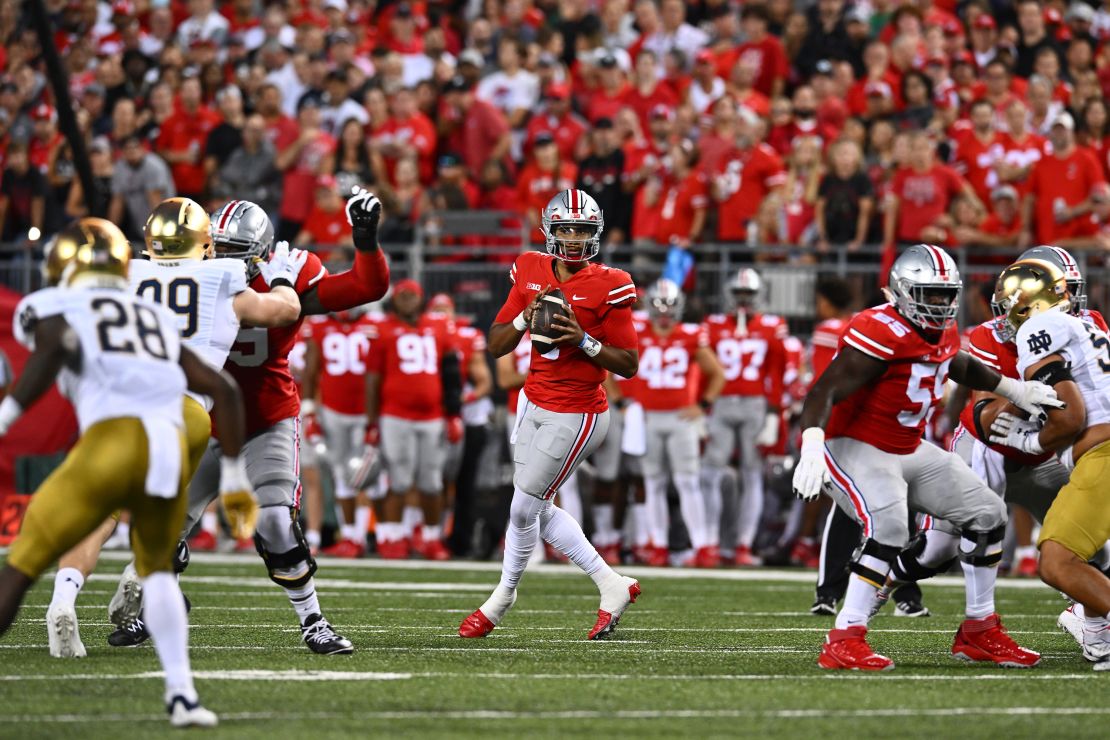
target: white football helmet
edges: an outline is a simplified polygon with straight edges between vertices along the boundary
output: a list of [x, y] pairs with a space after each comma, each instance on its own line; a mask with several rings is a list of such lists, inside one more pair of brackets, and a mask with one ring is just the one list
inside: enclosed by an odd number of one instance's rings
[[274, 228], [264, 209], [250, 201], [240, 200], [231, 200], [210, 217], [210, 231], [216, 257], [239, 259], [246, 261], [248, 275], [252, 277], [258, 272], [256, 257], [262, 261], [268, 260], [274, 245]]
[[1078, 315], [1087, 305], [1086, 281], [1074, 257], [1065, 249], [1049, 245], [1040, 245], [1027, 250], [1020, 255], [1018, 262], [1032, 259], [1046, 261], [1056, 265], [1064, 274], [1067, 287], [1071, 297], [1071, 314]]
[[665, 278], [660, 278], [648, 288], [646, 296], [649, 315], [654, 319], [667, 317], [675, 322], [680, 322], [684, 311], [686, 299], [680, 287], [672, 280]]
[[957, 266], [952, 257], [939, 247], [925, 244], [918, 244], [911, 247], [896, 259], [889, 274], [888, 285], [884, 290], [888, 298], [902, 316], [922, 329], [933, 331], [945, 329], [955, 322], [958, 312], [962, 283]]
[[[600, 239], [604, 226], [603, 213], [592, 196], [579, 189], [569, 189], [559, 193], [552, 198], [542, 212], [541, 221], [541, 229], [545, 237], [546, 250], [561, 260], [575, 262], [588, 261], [598, 254], [600, 247]], [[556, 232], [560, 226], [573, 226], [588, 231], [591, 235], [583, 241], [579, 239], [569, 240], [556, 237]], [[568, 253], [567, 245], [580, 245], [577, 249]]]
[[728, 283], [727, 290], [733, 304], [734, 308], [753, 309], [763, 290], [762, 279], [757, 271], [752, 268], [741, 268]]

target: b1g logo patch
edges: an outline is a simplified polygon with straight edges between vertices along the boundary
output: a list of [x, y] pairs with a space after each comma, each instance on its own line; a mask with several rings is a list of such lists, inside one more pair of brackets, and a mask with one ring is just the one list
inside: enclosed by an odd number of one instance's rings
[[1031, 335], [1027, 339], [1029, 351], [1035, 354], [1041, 354], [1047, 352], [1051, 346], [1051, 338], [1045, 329]]

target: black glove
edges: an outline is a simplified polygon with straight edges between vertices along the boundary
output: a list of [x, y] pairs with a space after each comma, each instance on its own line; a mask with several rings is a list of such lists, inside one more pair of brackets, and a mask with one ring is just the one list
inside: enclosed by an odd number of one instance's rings
[[371, 192], [356, 186], [346, 204], [346, 215], [348, 222], [352, 227], [354, 246], [360, 251], [367, 252], [379, 249], [378, 236], [378, 227], [382, 209], [380, 200]]

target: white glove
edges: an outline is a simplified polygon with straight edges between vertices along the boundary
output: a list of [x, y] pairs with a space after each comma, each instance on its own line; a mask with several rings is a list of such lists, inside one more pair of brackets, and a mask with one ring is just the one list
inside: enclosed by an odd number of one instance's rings
[[818, 427], [810, 427], [803, 431], [801, 448], [799, 458], [794, 470], [792, 484], [794, 493], [799, 497], [807, 501], [812, 500], [819, 495], [824, 484], [830, 480], [827, 463], [825, 459], [824, 436], [824, 430]]
[[242, 457], [225, 457], [221, 457], [221, 470], [219, 492], [221, 504], [233, 536], [237, 539], [248, 539], [254, 534], [258, 516], [258, 504], [246, 471]]
[[993, 392], [1004, 397], [1022, 410], [1035, 417], [1044, 417], [1045, 408], [1063, 408], [1067, 405], [1058, 398], [1054, 388], [1038, 381], [1023, 381], [1003, 377]]
[[290, 250], [287, 242], [282, 241], [277, 243], [269, 262], [259, 262], [259, 271], [268, 286], [272, 285], [274, 281], [279, 279], [287, 281], [290, 286], [295, 286], [300, 273], [307, 259], [308, 252], [298, 249]]
[[762, 427], [755, 438], [755, 443], [757, 446], [768, 447], [775, 445], [778, 441], [781, 420], [778, 412], [768, 412], [766, 416]]
[[998, 414], [991, 426], [989, 442], [1014, 448], [1029, 454], [1040, 454], [1045, 451], [1039, 441], [1040, 424], [1032, 421], [1027, 421], [1007, 412], [1003, 412]]

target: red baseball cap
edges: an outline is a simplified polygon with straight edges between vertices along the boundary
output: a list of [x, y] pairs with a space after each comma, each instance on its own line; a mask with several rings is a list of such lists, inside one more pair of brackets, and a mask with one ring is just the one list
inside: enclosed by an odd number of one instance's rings
[[951, 59], [951, 66], [954, 66], [958, 64], [965, 64], [975, 67], [975, 62], [971, 53], [965, 50], [961, 50], [953, 55]]
[[992, 16], [986, 13], [980, 13], [973, 23], [973, 28], [989, 30], [994, 30], [997, 28], [997, 24]]
[[554, 82], [547, 87], [545, 95], [549, 98], [558, 98], [562, 99], [569, 98], [571, 93], [569, 85], [562, 82]]
[[30, 113], [30, 118], [33, 120], [48, 120], [52, 121], [56, 120], [56, 110], [50, 105], [45, 103], [41, 103], [34, 107]]
[[117, 15], [130, 16], [135, 14], [134, 5], [128, 0], [117, 0], [112, 5], [112, 11], [113, 15]]
[[866, 84], [864, 90], [865, 96], [879, 96], [885, 98], [892, 98], [892, 91], [890, 85], [883, 81], [874, 81]]
[[700, 49], [695, 56], [695, 63], [712, 63], [715, 61], [715, 57], [712, 51], [708, 49]]
[[393, 293], [396, 294], [404, 292], [413, 293], [423, 299], [424, 293], [422, 286], [416, 281], [410, 278], [399, 280], [393, 287]]
[[435, 310], [454, 309], [455, 305], [453, 298], [449, 294], [441, 292], [432, 296], [427, 307], [430, 310]]
[[1043, 12], [1044, 18], [1044, 22], [1047, 24], [1059, 24], [1063, 22], [1063, 17], [1059, 11], [1052, 7], [1046, 7]]
[[649, 120], [655, 120], [664, 119], [669, 121], [674, 119], [674, 110], [670, 107], [661, 103], [653, 106], [650, 111], [649, 116]]
[[928, 56], [925, 61], [925, 66], [936, 64], [946, 67], [948, 66], [948, 58], [943, 54], [935, 53]]
[[959, 36], [964, 35], [964, 27], [957, 19], [948, 19], [943, 24], [942, 28], [945, 35], [952, 36]]
[[323, 174], [318, 177], [316, 181], [316, 188], [322, 188], [335, 189], [337, 186], [336, 178], [330, 174]]

